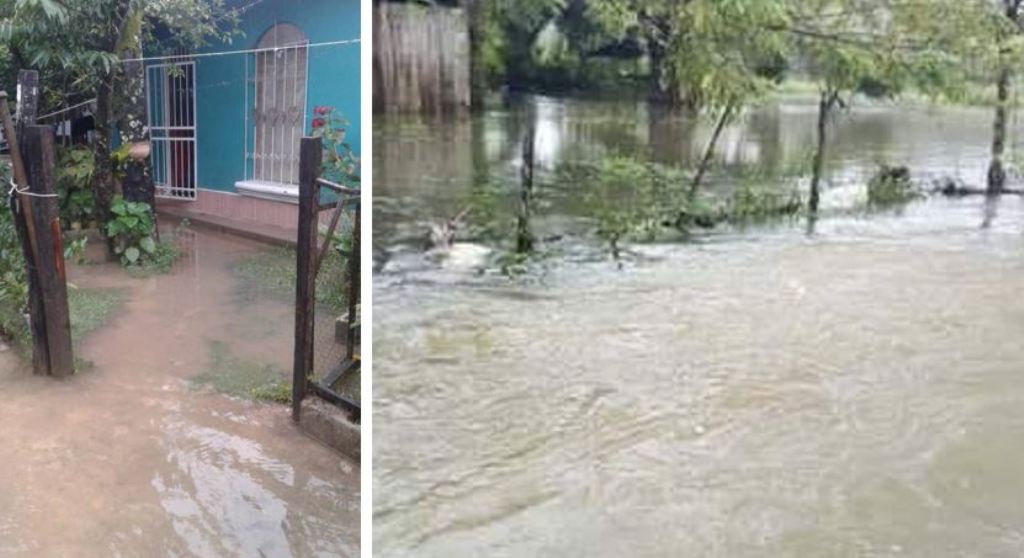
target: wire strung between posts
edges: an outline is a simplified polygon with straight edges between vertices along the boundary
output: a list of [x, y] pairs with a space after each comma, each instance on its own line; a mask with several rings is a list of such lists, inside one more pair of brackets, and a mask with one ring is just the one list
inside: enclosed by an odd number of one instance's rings
[[229, 55], [265, 52], [274, 52], [299, 48], [309, 48], [340, 45], [357, 44], [361, 42], [360, 38], [344, 40], [331, 41], [316, 43], [298, 43], [290, 45], [240, 50], [190, 54], [169, 55], [165, 56], [131, 58], [121, 59], [120, 62], [134, 62], [157, 61], [190, 59]]
[[[296, 43], [292, 45], [286, 45], [256, 49], [185, 55], [174, 55], [158, 57], [126, 59], [121, 60], [121, 62], [158, 60], [190, 58], [223, 55], [285, 50], [303, 47], [324, 46], [359, 43], [361, 39], [352, 39], [354, 40], [335, 41], [311, 44], [307, 43]], [[40, 121], [53, 117], [96, 102], [95, 97], [71, 106], [36, 117]], [[196, 91], [243, 82], [245, 79], [232, 79], [194, 87]], [[74, 96], [70, 94], [65, 96]]]
[[34, 197], [43, 198], [57, 198], [59, 194], [55, 193], [42, 194], [31, 192], [26, 189], [19, 189], [15, 183], [11, 179], [7, 179], [11, 187], [8, 193], [8, 196], [16, 192], [16, 193]]
[[93, 98], [88, 100], [69, 107], [52, 112], [41, 116], [37, 117], [37, 120], [42, 120], [47, 118], [53, 116], [64, 113], [89, 104], [95, 102], [97, 98]]

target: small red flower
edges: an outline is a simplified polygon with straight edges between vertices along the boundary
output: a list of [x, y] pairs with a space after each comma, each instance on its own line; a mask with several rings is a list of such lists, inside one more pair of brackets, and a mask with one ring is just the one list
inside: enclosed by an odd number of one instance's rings
[[315, 106], [314, 109], [314, 113], [318, 115], [327, 115], [330, 111], [330, 107], [324, 106]]
[[322, 118], [314, 118], [312, 121], [312, 127], [315, 128], [319, 128], [323, 127], [326, 123], [324, 119]]

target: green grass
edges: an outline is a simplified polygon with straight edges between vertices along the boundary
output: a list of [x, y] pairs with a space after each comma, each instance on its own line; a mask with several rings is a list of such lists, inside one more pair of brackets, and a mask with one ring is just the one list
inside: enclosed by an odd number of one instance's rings
[[260, 363], [248, 360], [234, 353], [228, 343], [218, 340], [209, 340], [208, 345], [208, 364], [205, 370], [193, 378], [194, 384], [208, 386], [221, 393], [241, 398], [281, 402], [289, 402], [291, 395], [291, 388], [287, 372], [266, 363]]
[[[295, 296], [296, 270], [296, 252], [290, 248], [278, 248], [259, 251], [238, 261], [233, 268], [246, 293], [259, 294], [265, 293], [277, 298], [291, 302]], [[345, 312], [346, 288], [345, 259], [331, 249], [317, 278], [316, 287], [316, 299], [318, 303], [325, 306], [327, 311], [339, 314]]]
[[[73, 344], [77, 346], [91, 333], [105, 326], [122, 308], [124, 301], [124, 293], [118, 289], [108, 288], [78, 288], [68, 287], [68, 301]], [[3, 305], [0, 309], [0, 328], [19, 357], [27, 360], [31, 359], [32, 351], [31, 333], [24, 317], [8, 305]], [[93, 369], [93, 363], [75, 355], [75, 370], [79, 372], [87, 371]]]
[[118, 289], [108, 288], [104, 289], [92, 288], [68, 288], [68, 299], [72, 334], [72, 338], [77, 344], [90, 333], [106, 325], [122, 308], [124, 301], [124, 293]]

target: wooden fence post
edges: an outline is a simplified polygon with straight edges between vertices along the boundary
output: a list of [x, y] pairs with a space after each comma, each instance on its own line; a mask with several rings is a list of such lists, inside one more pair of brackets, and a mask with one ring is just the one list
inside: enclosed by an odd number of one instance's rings
[[[41, 294], [35, 262], [37, 241], [34, 226], [34, 221], [30, 218], [32, 210], [28, 195], [12, 191], [9, 200], [14, 224], [21, 242], [22, 250], [26, 265], [26, 280], [28, 287], [28, 325], [32, 346], [32, 362], [34, 374], [49, 374], [49, 366], [44, 314]], [[10, 150], [14, 182], [22, 189], [27, 188], [28, 181], [21, 153], [19, 137], [24, 126], [17, 126], [9, 111], [6, 92], [0, 92], [0, 118]], [[18, 100], [20, 105], [30, 106], [35, 104], [22, 96]], [[28, 88], [19, 87], [19, 90], [27, 92]], [[21, 75], [30, 75], [23, 72]]]
[[32, 212], [25, 217], [33, 219], [37, 240], [37, 249], [35, 263], [43, 310], [43, 318], [50, 376], [65, 377], [74, 374], [74, 367], [65, 271], [58, 203], [54, 181], [55, 162], [53, 129], [45, 125], [32, 125], [25, 127], [22, 133], [24, 140], [21, 150], [27, 173], [31, 195], [27, 198], [32, 205]]
[[[26, 277], [29, 283], [29, 329], [32, 334], [32, 368], [34, 373], [46, 375], [50, 373], [50, 360], [49, 349], [46, 339], [46, 317], [43, 302], [43, 294], [39, 279], [38, 248], [38, 229], [34, 215], [35, 205], [31, 197], [23, 196], [21, 202], [24, 206], [15, 218], [15, 222], [19, 229], [25, 228], [27, 235], [32, 235], [29, 243], [23, 243], [28, 250], [25, 254], [27, 272]], [[36, 123], [37, 112], [39, 108], [39, 72], [32, 70], [18, 70], [14, 115], [18, 145], [24, 145], [26, 126]], [[23, 168], [28, 166], [24, 155], [20, 161], [24, 172], [29, 172]], [[29, 188], [30, 184], [18, 184], [18, 188]], [[22, 148], [18, 147], [18, 154], [24, 153]]]
[[[352, 239], [352, 249], [349, 255], [349, 270], [348, 268], [349, 288], [347, 295], [349, 323], [353, 322], [358, 313], [357, 310], [359, 302], [361, 287], [360, 275], [361, 211], [361, 201], [356, 200]], [[361, 315], [360, 318], [360, 326], [356, 328], [348, 327], [346, 339], [346, 358], [351, 361], [355, 356], [355, 348], [357, 341], [357, 333], [361, 328]]]
[[24, 134], [23, 129], [25, 125], [34, 125], [37, 119], [38, 99], [39, 88], [38, 87], [38, 71], [34, 70], [25, 70], [23, 69], [18, 71], [17, 80], [17, 105], [16, 109], [15, 120], [22, 129], [20, 133]]
[[322, 165], [322, 140], [318, 137], [302, 137], [300, 146], [298, 233], [296, 249], [296, 270], [295, 334], [292, 400], [293, 420], [299, 421], [301, 413], [301, 403], [306, 394], [308, 377], [313, 364], [315, 285], [314, 256], [316, 252], [319, 196], [317, 180], [320, 176]]

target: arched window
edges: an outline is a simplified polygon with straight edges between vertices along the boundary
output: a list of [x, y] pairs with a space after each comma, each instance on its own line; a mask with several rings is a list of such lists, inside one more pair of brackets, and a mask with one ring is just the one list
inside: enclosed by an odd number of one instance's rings
[[307, 37], [299, 28], [291, 24], [283, 23], [272, 27], [263, 34], [256, 47], [259, 51], [255, 54], [254, 67], [254, 83], [253, 122], [254, 127], [253, 178], [258, 181], [282, 184], [298, 184], [299, 141], [303, 135], [306, 103], [307, 65]]

